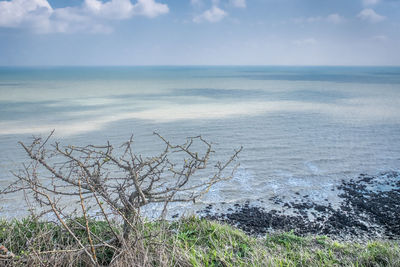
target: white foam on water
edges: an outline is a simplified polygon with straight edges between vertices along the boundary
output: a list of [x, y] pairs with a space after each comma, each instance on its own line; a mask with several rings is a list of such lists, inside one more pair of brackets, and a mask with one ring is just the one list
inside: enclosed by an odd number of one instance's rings
[[[261, 190], [254, 185], [256, 181], [254, 177], [251, 172], [242, 166], [237, 169], [234, 175], [231, 179], [226, 181], [220, 182], [214, 185], [206, 195], [203, 201], [205, 203], [215, 203], [228, 202], [236, 202], [240, 201], [244, 199], [254, 199], [257, 195], [257, 191]], [[238, 194], [238, 198], [232, 198], [232, 192], [236, 191], [241, 191], [240, 197]]]
[[304, 164], [312, 174], [320, 174], [321, 172], [318, 166], [315, 164], [309, 161], [305, 162]]

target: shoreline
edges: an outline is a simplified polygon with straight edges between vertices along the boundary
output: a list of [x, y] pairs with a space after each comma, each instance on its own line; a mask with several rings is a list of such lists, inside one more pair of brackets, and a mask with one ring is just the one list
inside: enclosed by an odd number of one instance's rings
[[[203, 209], [197, 212], [197, 217], [229, 224], [253, 236], [263, 236], [276, 233], [291, 232], [299, 236], [326, 236], [339, 241], [356, 241], [363, 242], [376, 239], [387, 240], [400, 240], [400, 171], [388, 171], [376, 175], [360, 174], [357, 178], [347, 181], [343, 180], [334, 190], [338, 192], [339, 203], [332, 204], [323, 199], [318, 203], [307, 195], [298, 194], [298, 198], [286, 200], [284, 196], [280, 197], [276, 196], [266, 199], [260, 199], [255, 204], [250, 202], [226, 204], [222, 207], [215, 204], [209, 204]], [[269, 202], [275, 204], [274, 208], [267, 208], [262, 205]], [[171, 216], [172, 222], [180, 218], [179, 213]], [[280, 209], [276, 208], [278, 204]]]
[[[162, 266], [180, 265], [185, 266], [209, 266], [213, 265], [242, 266], [264, 266], [267, 261], [272, 266], [376, 266], [400, 266], [400, 227], [398, 223], [400, 214], [400, 176], [398, 172], [389, 172], [377, 176], [360, 175], [356, 180], [344, 181], [338, 187], [342, 201], [338, 208], [328, 204], [315, 203], [305, 195], [298, 201], [284, 201], [275, 197], [268, 200], [276, 202], [283, 207], [284, 211], [270, 210], [248, 203], [231, 205], [229, 212], [212, 213], [212, 205], [207, 206], [202, 217], [184, 217], [166, 223], [149, 221], [141, 225], [139, 235], [146, 234], [144, 239], [140, 238], [130, 244], [129, 242], [117, 243], [113, 236], [114, 231], [122, 231], [123, 226], [115, 222], [111, 225], [103, 221], [94, 219], [87, 221], [90, 231], [102, 242], [108, 242], [104, 247], [102, 243], [96, 244], [96, 250], [90, 254], [91, 245], [86, 231], [82, 229], [82, 217], [67, 221], [69, 229], [73, 229], [76, 239], [71, 238], [71, 234], [62, 225], [47, 221], [43, 222], [30, 218], [8, 222], [0, 221], [0, 262], [12, 266], [26, 265], [35, 266], [44, 262], [55, 266], [69, 264], [74, 261], [78, 265], [92, 266], [88, 260], [88, 255], [96, 255], [95, 261], [103, 266], [132, 265], [132, 258], [128, 255], [138, 255], [138, 250], [141, 254], [135, 258], [137, 266], [153, 266], [157, 259], [164, 259]], [[151, 265], [146, 265], [142, 260], [151, 259]], [[80, 248], [77, 244], [77, 240], [83, 244]], [[174, 244], [167, 248], [165, 244]], [[129, 256], [120, 258], [125, 253]]]
[[213, 211], [213, 205], [209, 205], [198, 215], [204, 218], [230, 224], [252, 235], [261, 236], [268, 233], [285, 232], [292, 231], [299, 236], [312, 235], [323, 235], [340, 240], [355, 240], [364, 241], [372, 239], [379, 239], [400, 240], [400, 173], [392, 171], [375, 176], [360, 174], [357, 179], [342, 182], [336, 189], [341, 192], [338, 196], [341, 201], [338, 207], [334, 207], [329, 203], [324, 202], [318, 203], [309, 199], [307, 194], [300, 199], [289, 201], [274, 197], [267, 200], [281, 205], [283, 210], [268, 210], [260, 205], [255, 205], [248, 202], [241, 204], [235, 204], [226, 208], [223, 212]]

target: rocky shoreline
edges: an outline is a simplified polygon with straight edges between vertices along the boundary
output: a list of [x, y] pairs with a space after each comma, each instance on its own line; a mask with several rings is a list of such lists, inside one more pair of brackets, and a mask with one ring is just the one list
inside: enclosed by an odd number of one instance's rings
[[307, 195], [298, 200], [286, 201], [277, 197], [268, 200], [282, 205], [283, 210], [267, 210], [260, 206], [252, 205], [248, 202], [243, 204], [235, 204], [224, 212], [220, 213], [212, 211], [212, 205], [207, 206], [201, 215], [209, 219], [224, 222], [235, 226], [250, 234], [257, 235], [280, 231], [292, 231], [299, 235], [324, 235], [343, 240], [364, 240], [373, 238], [400, 239], [400, 172], [388, 172], [375, 176], [360, 174], [357, 179], [342, 182], [337, 188], [340, 200], [338, 207], [334, 207], [329, 203], [317, 203], [309, 199]]

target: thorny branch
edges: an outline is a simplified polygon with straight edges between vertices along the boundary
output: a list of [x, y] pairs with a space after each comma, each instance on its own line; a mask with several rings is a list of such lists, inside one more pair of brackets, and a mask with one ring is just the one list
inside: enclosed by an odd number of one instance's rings
[[[161, 218], [165, 218], [168, 204], [172, 202], [194, 202], [208, 192], [214, 184], [231, 178], [239, 165], [235, 163], [242, 148], [234, 151], [225, 162], [213, 162], [213, 172], [208, 171], [200, 173], [210, 165], [211, 157], [214, 152], [211, 144], [200, 136], [189, 137], [185, 143], [180, 145], [175, 145], [159, 134], [153, 133], [164, 143], [164, 149], [155, 157], [145, 157], [134, 152], [134, 143], [133, 136], [119, 148], [115, 148], [109, 143], [103, 146], [88, 145], [84, 146], [62, 146], [57, 142], [49, 144], [54, 131], [46, 138], [34, 138], [30, 145], [20, 144], [31, 160], [30, 164], [25, 164], [19, 172], [13, 173], [17, 180], [0, 193], [14, 193], [18, 191], [30, 192], [32, 197], [43, 207], [50, 209], [64, 228], [70, 233], [90, 259], [93, 264], [97, 264], [95, 248], [111, 241], [101, 240], [97, 245], [93, 242], [91, 230], [88, 223], [91, 215], [89, 210], [96, 210], [98, 215], [106, 221], [117, 245], [127, 242], [133, 236], [137, 242], [142, 237], [139, 230], [142, 223], [140, 213], [142, 207], [151, 203], [160, 203], [162, 207]], [[78, 238], [64, 221], [63, 214], [57, 203], [66, 203], [74, 198], [80, 205], [85, 223], [82, 227], [86, 230], [89, 246], [84, 246]], [[119, 218], [123, 223], [122, 235], [113, 228], [113, 218]]]

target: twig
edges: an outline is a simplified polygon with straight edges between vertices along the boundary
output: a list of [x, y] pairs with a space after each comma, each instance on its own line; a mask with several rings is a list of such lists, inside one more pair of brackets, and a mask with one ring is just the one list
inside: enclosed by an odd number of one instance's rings
[[78, 182], [79, 188], [79, 193], [81, 206], [83, 214], [85, 221], [86, 232], [87, 234], [91, 250], [93, 257], [93, 259], [96, 263], [97, 264], [96, 252], [94, 246], [93, 247], [93, 242], [90, 234], [91, 232], [89, 228], [89, 222], [87, 216], [83, 198], [81, 188], [81, 181], [79, 178]]

